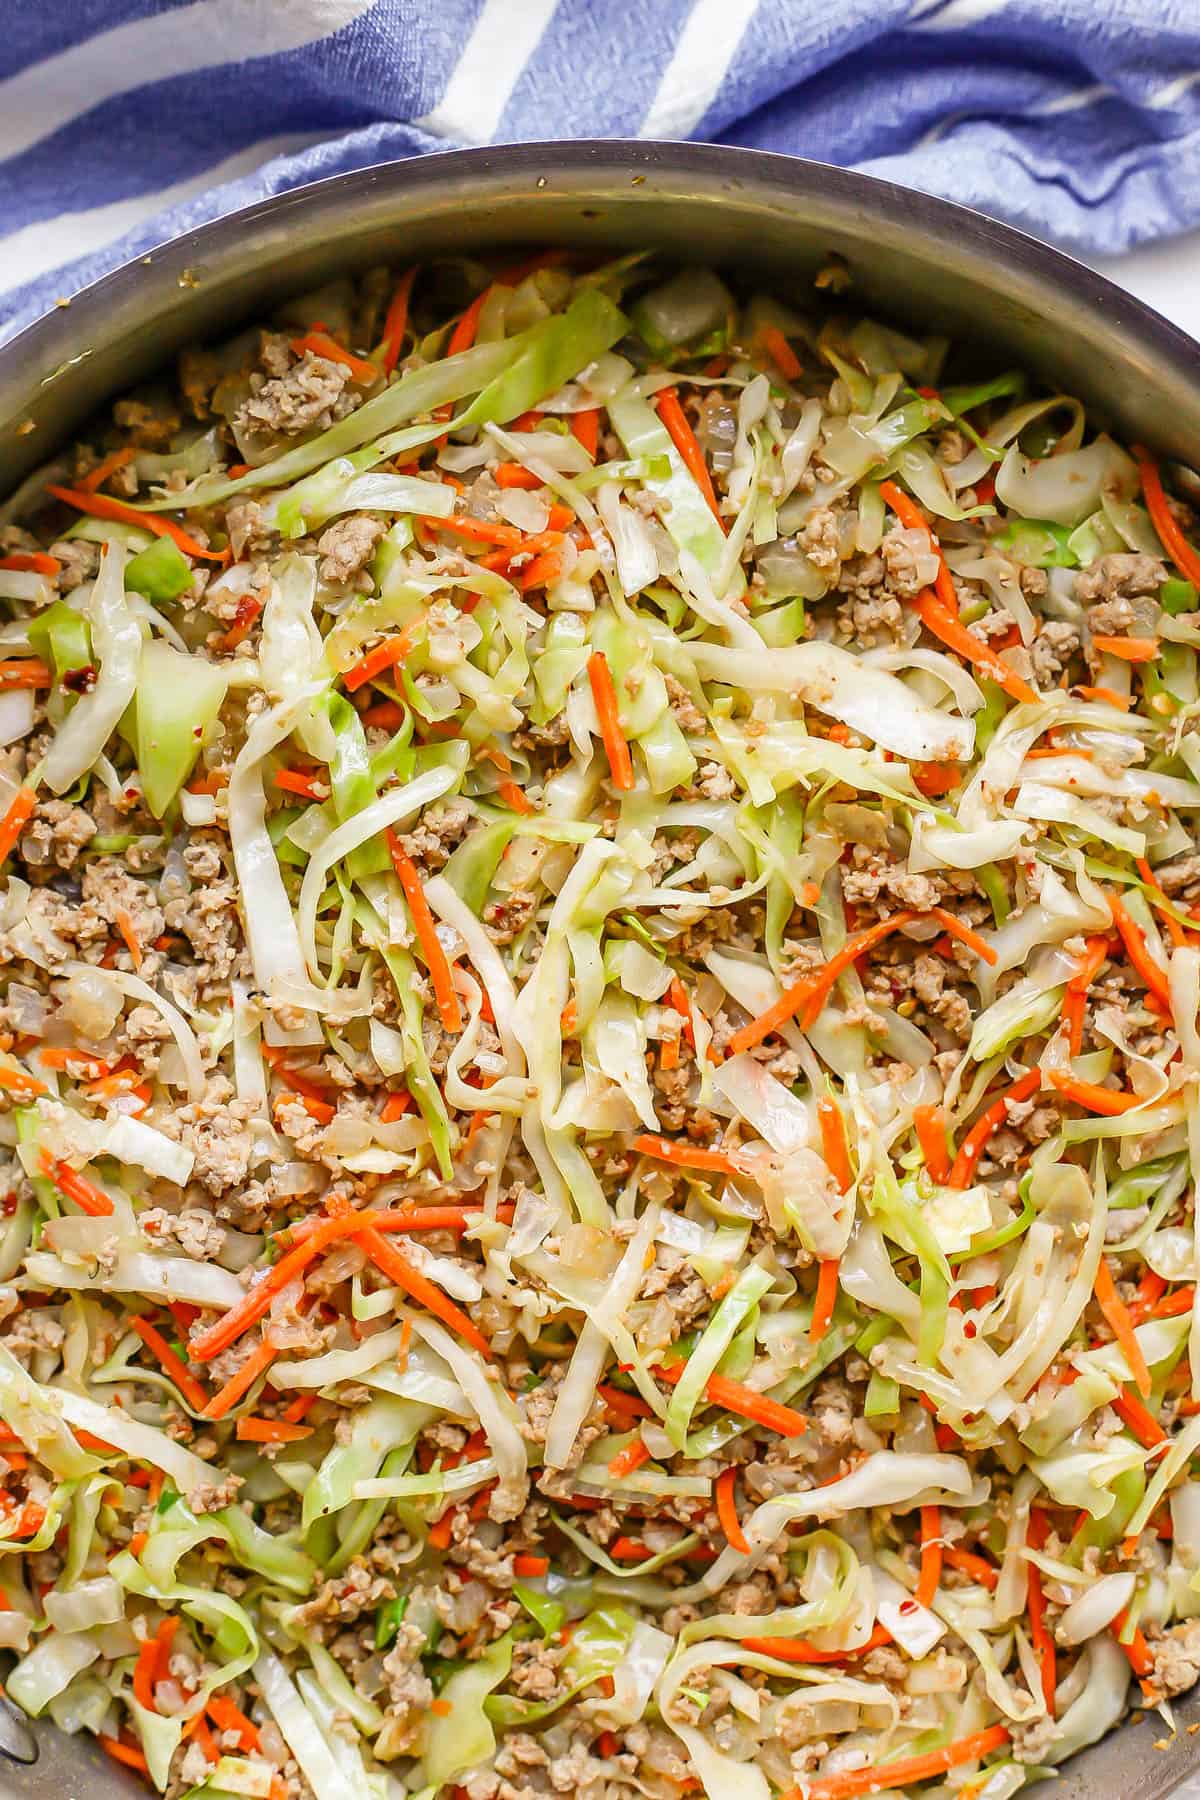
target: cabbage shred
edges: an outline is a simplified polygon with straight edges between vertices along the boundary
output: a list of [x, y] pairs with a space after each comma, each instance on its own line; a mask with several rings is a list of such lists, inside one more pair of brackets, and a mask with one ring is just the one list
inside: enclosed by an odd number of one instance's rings
[[0, 1130], [9, 1196], [0, 1237], [0, 1644], [16, 1653], [9, 1697], [102, 1745], [164, 1793], [284, 1800], [526, 1794], [827, 1800], [891, 1788], [1008, 1796], [1143, 1705], [1163, 1707], [1200, 1672], [1200, 1371], [1195, 1174], [1200, 1158], [1200, 610], [1195, 520], [1147, 455], [1094, 430], [1074, 398], [1034, 393], [1020, 373], [956, 384], [949, 346], [812, 302], [730, 290], [721, 277], [550, 252], [513, 268], [466, 262], [332, 286], [228, 345], [184, 355], [178, 383], [125, 402], [24, 498], [0, 554], [6, 742], [0, 911]]

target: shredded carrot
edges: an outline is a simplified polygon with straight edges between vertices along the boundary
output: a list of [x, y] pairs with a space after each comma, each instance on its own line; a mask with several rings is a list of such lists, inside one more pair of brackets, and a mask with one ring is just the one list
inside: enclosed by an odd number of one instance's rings
[[496, 465], [493, 471], [493, 478], [501, 489], [513, 489], [536, 490], [544, 485], [541, 478], [518, 462], [503, 462]]
[[0, 1065], [0, 1089], [11, 1093], [19, 1100], [29, 1100], [46, 1096], [49, 1090], [45, 1084], [24, 1070]]
[[418, 265], [413, 265], [401, 275], [385, 318], [382, 345], [381, 365], [385, 375], [390, 375], [398, 362], [407, 327], [411, 292]]
[[622, 1478], [632, 1473], [651, 1459], [651, 1451], [640, 1436], [635, 1438], [611, 1458], [608, 1464], [608, 1472], [615, 1478]]
[[194, 1716], [184, 1730], [184, 1737], [194, 1737], [208, 1761], [212, 1763], [220, 1760], [221, 1751], [204, 1715], [201, 1713]]
[[883, 1764], [819, 1777], [787, 1791], [781, 1800], [849, 1800], [887, 1790], [900, 1791], [915, 1783], [928, 1780], [964, 1763], [978, 1760], [1010, 1740], [1010, 1729], [1005, 1725], [997, 1724], [934, 1750], [905, 1758], [894, 1758]]
[[973, 635], [937, 593], [926, 588], [914, 604], [914, 609], [932, 635], [968, 662], [980, 668], [1013, 698], [1021, 702], [1036, 703], [1038, 698], [1036, 692], [991, 648]]
[[820, 1260], [813, 1314], [809, 1329], [809, 1341], [815, 1344], [824, 1338], [831, 1323], [839, 1288], [839, 1258]]
[[111, 1215], [114, 1209], [112, 1200], [106, 1193], [63, 1160], [53, 1158], [49, 1152], [43, 1149], [38, 1156], [42, 1174], [54, 1183], [58, 1190], [80, 1207], [82, 1211], [94, 1217]]
[[516, 1553], [513, 1559], [514, 1574], [520, 1578], [537, 1578], [546, 1574], [551, 1566], [549, 1557], [531, 1553]]
[[1029, 1071], [990, 1104], [969, 1131], [958, 1150], [950, 1173], [948, 1186], [963, 1189], [970, 1185], [980, 1158], [990, 1138], [1006, 1121], [1008, 1103], [1026, 1099], [1040, 1087], [1042, 1078], [1040, 1068]]
[[[800, 1436], [809, 1429], [804, 1415], [758, 1391], [725, 1376], [712, 1375], [706, 1384], [704, 1394], [707, 1402], [739, 1417], [746, 1417], [786, 1437]], [[687, 1365], [680, 1363], [669, 1367], [660, 1365], [655, 1372], [660, 1378], [675, 1386]]]
[[1179, 1316], [1192, 1310], [1196, 1299], [1196, 1289], [1192, 1284], [1184, 1288], [1178, 1289], [1154, 1306], [1152, 1316], [1159, 1318]]
[[854, 1177], [847, 1145], [844, 1123], [840, 1109], [832, 1099], [824, 1097], [816, 1101], [823, 1158], [833, 1177], [839, 1192], [845, 1194], [853, 1184]]
[[236, 1421], [236, 1436], [239, 1441], [263, 1443], [287, 1443], [301, 1440], [312, 1434], [314, 1428], [306, 1424], [289, 1423], [281, 1419], [271, 1419], [259, 1417], [242, 1417]]
[[803, 372], [802, 364], [782, 331], [776, 326], [766, 325], [757, 333], [764, 349], [786, 380], [793, 382], [799, 379]]
[[995, 949], [977, 932], [965, 922], [946, 908], [936, 906], [931, 909], [931, 915], [941, 923], [946, 931], [976, 953], [987, 964], [994, 966], [998, 959]]
[[723, 531], [726, 529], [703, 452], [679, 400], [677, 389], [666, 388], [658, 391], [653, 403], [660, 419], [687, 469], [697, 485]]
[[1164, 547], [1182, 574], [1195, 585], [1200, 586], [1200, 555], [1188, 542], [1170, 510], [1158, 466], [1142, 446], [1133, 446], [1133, 453], [1137, 461], [1144, 499], [1156, 531]]
[[1096, 650], [1132, 664], [1143, 664], [1157, 660], [1161, 653], [1159, 638], [1128, 637], [1093, 635], [1092, 644]]
[[237, 1732], [240, 1739], [239, 1747], [244, 1751], [257, 1752], [261, 1746], [260, 1734], [257, 1727], [228, 1697], [219, 1694], [211, 1696], [205, 1709], [219, 1730]]
[[361, 712], [360, 717], [365, 728], [395, 732], [405, 723], [405, 709], [395, 701], [385, 700], [372, 705]]
[[572, 434], [594, 460], [596, 455], [599, 441], [600, 413], [599, 408], [589, 408], [569, 416]]
[[482, 290], [471, 303], [456, 324], [447, 345], [447, 356], [453, 356], [471, 348], [475, 342], [480, 317], [484, 304], [492, 290], [490, 285]]
[[1113, 920], [1121, 936], [1132, 964], [1148, 988], [1170, 1009], [1171, 997], [1166, 973], [1150, 953], [1144, 933], [1129, 913], [1120, 897], [1114, 893], [1108, 896]]
[[94, 493], [101, 487], [111, 474], [126, 466], [133, 460], [134, 452], [132, 448], [128, 447], [111, 452], [84, 477], [80, 479], [78, 485], [80, 490], [87, 493]]
[[683, 1034], [685, 1039], [694, 1050], [695, 1046], [695, 1034], [692, 1016], [691, 1003], [686, 989], [678, 976], [674, 976], [667, 991], [667, 1000], [672, 1009], [679, 1015], [683, 1022]]
[[348, 1210], [328, 1214], [312, 1223], [309, 1233], [265, 1272], [252, 1289], [217, 1322], [200, 1333], [188, 1346], [191, 1361], [207, 1361], [219, 1354], [242, 1335], [267, 1312], [274, 1297], [299, 1276], [323, 1249], [338, 1237], [355, 1234], [363, 1228], [361, 1216]]
[[[318, 1396], [314, 1391], [301, 1394], [287, 1406], [282, 1416], [286, 1423], [297, 1423], [302, 1421], [316, 1404]], [[409, 1340], [411, 1340], [411, 1323], [405, 1320], [405, 1327]], [[403, 1363], [399, 1363], [399, 1372], [403, 1372]], [[402, 1329], [402, 1345], [404, 1341], [405, 1331]]]
[[609, 664], [603, 652], [595, 651], [589, 656], [587, 672], [614, 787], [621, 791], [631, 791], [634, 785], [634, 772], [628, 743], [620, 724], [617, 697]]
[[919, 792], [927, 798], [933, 798], [945, 795], [958, 786], [964, 777], [959, 765], [923, 762], [910, 765], [913, 781]]
[[1168, 1435], [1159, 1422], [1144, 1404], [1124, 1386], [1111, 1403], [1113, 1409], [1134, 1434], [1145, 1448], [1150, 1449], [1168, 1441]]
[[774, 1657], [778, 1660], [800, 1664], [832, 1664], [860, 1658], [875, 1649], [884, 1647], [892, 1642], [891, 1634], [881, 1625], [877, 1624], [868, 1638], [862, 1645], [849, 1649], [821, 1649], [802, 1639], [781, 1636], [741, 1639], [742, 1648], [750, 1652]]
[[32, 657], [0, 660], [0, 687], [5, 690], [49, 688], [52, 684], [51, 671], [43, 660]]
[[380, 1118], [382, 1123], [393, 1123], [400, 1119], [412, 1109], [413, 1103], [411, 1093], [407, 1090], [390, 1093], [381, 1111]]
[[1108, 937], [1094, 936], [1087, 939], [1082, 964], [1068, 983], [1063, 1015], [1068, 1027], [1068, 1044], [1072, 1057], [1078, 1055], [1081, 1047], [1087, 992], [1109, 954], [1110, 946]]
[[[391, 1210], [365, 1212], [355, 1215], [359, 1223], [384, 1233], [433, 1230], [461, 1232], [486, 1216], [480, 1201], [419, 1207], [406, 1206]], [[289, 1243], [302, 1243], [320, 1229], [321, 1220], [303, 1220], [288, 1229]], [[496, 1208], [496, 1218], [502, 1223], [511, 1223], [515, 1210], [513, 1203], [503, 1203]]]
[[341, 365], [348, 369], [353, 380], [363, 385], [370, 385], [378, 379], [380, 371], [375, 363], [356, 356], [341, 346], [327, 331], [317, 328], [300, 337], [290, 340], [290, 349], [298, 356], [303, 356], [306, 352]]
[[97, 1740], [104, 1751], [114, 1760], [149, 1778], [149, 1769], [145, 1756], [139, 1748], [125, 1743], [121, 1739], [102, 1733], [97, 1733]]
[[1086, 698], [1103, 702], [1110, 705], [1123, 712], [1128, 712], [1132, 703], [1130, 696], [1122, 694], [1106, 686], [1090, 686], [1078, 684], [1075, 690]]
[[1174, 945], [1179, 946], [1188, 943], [1187, 932], [1176, 917], [1173, 909], [1145, 857], [1135, 859], [1138, 870], [1147, 891], [1147, 898], [1162, 914], [1164, 922]]
[[511, 778], [501, 781], [497, 786], [497, 793], [512, 810], [524, 816], [532, 815], [535, 809], [523, 790]]
[[156, 536], [170, 537], [184, 554], [205, 560], [225, 562], [231, 558], [229, 550], [214, 551], [203, 547], [180, 526], [154, 513], [146, 512], [109, 496], [48, 484], [46, 491], [84, 514], [129, 523]]
[[361, 1243], [371, 1260], [385, 1277], [425, 1308], [484, 1357], [491, 1357], [492, 1351], [486, 1339], [463, 1310], [429, 1279], [412, 1266], [385, 1236], [372, 1227], [361, 1230]]
[[1097, 1270], [1094, 1287], [1095, 1298], [1120, 1347], [1132, 1374], [1139, 1393], [1144, 1399], [1151, 1393], [1151, 1380], [1144, 1356], [1135, 1334], [1135, 1330], [1124, 1302], [1118, 1294], [1106, 1259], [1102, 1256]]
[[62, 566], [60, 560], [47, 553], [37, 552], [16, 552], [0, 557], [0, 569], [16, 572], [29, 572], [55, 576], [60, 572]]
[[732, 1055], [753, 1047], [803, 1009], [800, 1024], [806, 1028], [814, 1022], [826, 997], [842, 974], [861, 956], [918, 916], [914, 911], [903, 911], [850, 938], [817, 975], [806, 978], [785, 991], [771, 1007], [734, 1033], [727, 1048]]
[[217, 1393], [203, 1405], [204, 1416], [213, 1420], [222, 1419], [244, 1396], [277, 1355], [277, 1349], [267, 1335], [250, 1353], [242, 1365]]
[[441, 1022], [447, 1033], [459, 1033], [462, 1029], [462, 1017], [447, 958], [441, 942], [415, 865], [403, 849], [395, 831], [389, 828], [386, 835], [392, 863], [406, 900], [417, 938], [428, 969]]
[[125, 909], [117, 909], [114, 918], [117, 928], [133, 962], [135, 970], [140, 969], [143, 959], [143, 949], [131, 914]]
[[156, 1712], [153, 1689], [159, 1661], [159, 1647], [156, 1638], [150, 1638], [143, 1641], [139, 1650], [132, 1678], [133, 1695], [138, 1704], [148, 1711]]
[[347, 690], [353, 692], [404, 660], [411, 649], [416, 632], [411, 628], [415, 622], [411, 622], [409, 626], [396, 635], [385, 639], [344, 672], [342, 679]]
[[560, 550], [552, 550], [537, 556], [520, 570], [516, 583], [522, 593], [545, 586], [560, 578], [564, 569], [564, 559]]
[[918, 1604], [928, 1609], [932, 1605], [940, 1583], [943, 1559], [940, 1508], [935, 1504], [920, 1507], [920, 1569], [918, 1585], [915, 1591], [915, 1598]]
[[110, 1072], [110, 1065], [105, 1059], [89, 1051], [71, 1046], [46, 1046], [39, 1050], [38, 1057], [41, 1064], [49, 1069], [66, 1070], [78, 1066], [94, 1077], [104, 1076]]
[[951, 1168], [943, 1111], [939, 1106], [929, 1104], [915, 1106], [913, 1110], [914, 1128], [929, 1175], [936, 1183], [946, 1183], [949, 1177]]
[[1094, 1113], [1106, 1116], [1117, 1116], [1144, 1104], [1143, 1097], [1131, 1092], [1112, 1089], [1074, 1077], [1069, 1071], [1051, 1068], [1047, 1073], [1051, 1084], [1068, 1099]]
[[452, 1506], [431, 1526], [427, 1534], [429, 1544], [440, 1551], [448, 1548], [452, 1538], [453, 1518], [456, 1509]]
[[295, 794], [303, 798], [320, 803], [329, 797], [330, 789], [328, 783], [310, 771], [290, 768], [276, 770], [273, 778], [275, 786], [282, 791]]
[[749, 1554], [751, 1546], [746, 1538], [737, 1513], [735, 1491], [738, 1471], [735, 1465], [727, 1468], [717, 1477], [714, 1488], [718, 1518], [729, 1546], [743, 1555]]
[[16, 844], [25, 825], [33, 813], [37, 800], [35, 790], [23, 786], [17, 793], [0, 822], [0, 864], [6, 859]]
[[674, 1035], [668, 1035], [662, 1039], [660, 1043], [659, 1060], [661, 1069], [668, 1072], [677, 1068], [680, 1060], [679, 1049], [679, 1038]]
[[1152, 1314], [1155, 1305], [1166, 1291], [1167, 1285], [1165, 1279], [1148, 1268], [1138, 1284], [1134, 1300], [1129, 1309], [1135, 1324]]
[[951, 1567], [967, 1575], [990, 1591], [994, 1591], [999, 1581], [999, 1571], [982, 1556], [962, 1549], [952, 1544], [942, 1546], [942, 1560]]
[[674, 1140], [650, 1134], [639, 1134], [633, 1141], [631, 1147], [635, 1152], [678, 1166], [713, 1172], [735, 1175], [740, 1172], [738, 1164], [722, 1152], [698, 1147], [686, 1140]]
[[514, 527], [473, 518], [468, 515], [429, 516], [423, 521], [436, 530], [483, 543], [489, 543], [514, 552], [524, 547], [523, 534]]
[[128, 1315], [128, 1323], [154, 1355], [165, 1372], [195, 1411], [203, 1411], [208, 1401], [208, 1395], [200, 1382], [190, 1371], [159, 1330], [147, 1320], [137, 1315]]
[[[1153, 1668], [1153, 1662], [1146, 1639], [1139, 1627], [1135, 1629], [1129, 1641], [1124, 1643], [1118, 1635], [1117, 1642], [1126, 1656], [1135, 1675], [1141, 1680], [1149, 1676]], [[1127, 1622], [1127, 1611], [1122, 1611], [1113, 1621], [1114, 1628], [1122, 1633]]]

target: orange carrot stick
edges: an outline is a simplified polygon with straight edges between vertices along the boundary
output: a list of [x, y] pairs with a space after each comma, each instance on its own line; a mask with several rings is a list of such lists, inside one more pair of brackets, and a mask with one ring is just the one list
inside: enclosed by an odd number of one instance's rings
[[413, 265], [401, 275], [385, 318], [381, 361], [384, 374], [389, 376], [394, 369], [399, 358], [407, 326], [411, 292], [418, 265]]
[[7, 690], [49, 688], [52, 684], [51, 671], [44, 661], [33, 656], [0, 660], [0, 688]]
[[967, 1575], [990, 1591], [994, 1591], [999, 1581], [999, 1571], [982, 1556], [962, 1549], [952, 1544], [942, 1546], [942, 1562]]
[[942, 1550], [940, 1508], [936, 1505], [924, 1505], [920, 1509], [921, 1548], [919, 1582], [914, 1594], [917, 1603], [926, 1608], [931, 1607], [940, 1583], [943, 1557]]
[[1168, 1435], [1159, 1422], [1139, 1398], [1123, 1386], [1119, 1393], [1111, 1402], [1113, 1409], [1134, 1434], [1145, 1448], [1150, 1449], [1168, 1441]]
[[785, 991], [771, 1007], [734, 1033], [729, 1042], [728, 1050], [731, 1055], [753, 1047], [802, 1009], [800, 1023], [804, 1028], [814, 1022], [826, 997], [838, 979], [861, 956], [919, 915], [907, 910], [881, 921], [849, 939], [816, 975], [806, 978]]
[[189, 1356], [192, 1361], [210, 1360], [235, 1341], [267, 1312], [273, 1298], [299, 1276], [324, 1248], [339, 1237], [353, 1235], [363, 1229], [362, 1217], [350, 1211], [328, 1214], [315, 1222], [302, 1242], [298, 1243], [265, 1272], [255, 1285], [221, 1320], [199, 1333], [189, 1344]]
[[664, 388], [657, 393], [653, 403], [658, 414], [685, 466], [700, 490], [722, 529], [726, 530], [702, 449], [688, 420], [674, 388]]
[[239, 1441], [263, 1443], [286, 1443], [299, 1441], [312, 1434], [314, 1427], [299, 1423], [290, 1423], [281, 1419], [271, 1419], [259, 1417], [242, 1417], [236, 1421], [235, 1434]]
[[838, 1294], [840, 1261], [834, 1258], [820, 1260], [814, 1308], [808, 1334], [810, 1343], [818, 1343], [823, 1339], [829, 1329]]
[[590, 408], [571, 415], [570, 420], [572, 434], [594, 460], [599, 443], [600, 412], [598, 408]]
[[1067, 1098], [1091, 1112], [1107, 1116], [1118, 1116], [1145, 1103], [1142, 1096], [1129, 1092], [1112, 1089], [1074, 1077], [1069, 1071], [1054, 1068], [1047, 1071], [1051, 1084]]
[[1171, 999], [1166, 973], [1150, 953], [1143, 932], [1127, 910], [1122, 900], [1115, 894], [1109, 894], [1109, 904], [1113, 919], [1124, 943], [1131, 962], [1149, 989], [1170, 1009]]
[[[758, 1391], [727, 1377], [714, 1374], [706, 1383], [704, 1395], [707, 1402], [739, 1417], [746, 1417], [788, 1438], [802, 1435], [809, 1427], [804, 1415]], [[659, 1378], [674, 1386], [681, 1378], [686, 1364], [680, 1363], [669, 1367], [660, 1365], [655, 1371]]]
[[927, 588], [914, 603], [914, 609], [932, 635], [968, 662], [978, 667], [1015, 699], [1021, 702], [1037, 703], [1037, 694], [995, 651], [972, 634], [936, 593]]
[[678, 1166], [734, 1175], [741, 1172], [737, 1163], [722, 1152], [698, 1147], [685, 1140], [674, 1140], [651, 1134], [640, 1134], [633, 1139], [631, 1147], [635, 1152]]
[[112, 452], [107, 456], [79, 481], [79, 490], [88, 493], [95, 493], [110, 476], [133, 460], [134, 452], [132, 448], [127, 447]]
[[737, 1469], [732, 1466], [727, 1468], [717, 1477], [714, 1488], [718, 1517], [728, 1544], [742, 1555], [749, 1554], [751, 1546], [746, 1538], [737, 1513], [735, 1493]]
[[220, 1420], [241, 1400], [261, 1374], [268, 1368], [278, 1352], [268, 1335], [252, 1350], [244, 1363], [216, 1394], [203, 1406], [204, 1416], [213, 1420]]
[[935, 1182], [946, 1183], [950, 1175], [951, 1165], [947, 1143], [944, 1116], [941, 1107], [934, 1105], [919, 1105], [913, 1108], [914, 1125], [916, 1134], [929, 1175]]
[[363, 1247], [382, 1274], [440, 1320], [483, 1356], [491, 1357], [493, 1353], [486, 1339], [463, 1310], [428, 1279], [411, 1265], [387, 1238], [375, 1229], [369, 1228], [360, 1232]]
[[103, 1733], [97, 1733], [98, 1741], [103, 1750], [114, 1760], [132, 1769], [149, 1778], [149, 1769], [145, 1756], [139, 1748], [127, 1744], [120, 1739]]
[[157, 514], [146, 512], [109, 496], [48, 484], [46, 491], [84, 514], [132, 524], [156, 536], [170, 537], [185, 555], [225, 563], [231, 554], [228, 550], [215, 551], [204, 548], [180, 526]]
[[841, 1194], [847, 1192], [853, 1183], [854, 1176], [849, 1156], [843, 1119], [840, 1110], [832, 1099], [825, 1097], [817, 1101], [817, 1110], [822, 1146], [822, 1155]]
[[782, 331], [777, 326], [765, 325], [758, 334], [765, 350], [786, 380], [794, 382], [799, 379], [803, 371], [798, 357]]
[[204, 1388], [156, 1327], [147, 1320], [137, 1315], [128, 1315], [128, 1323], [154, 1355], [166, 1373], [196, 1412], [203, 1411], [208, 1401], [208, 1396]]
[[616, 692], [609, 664], [603, 652], [595, 651], [588, 659], [587, 672], [614, 787], [621, 791], [631, 791], [634, 785], [634, 774], [629, 745], [620, 724]]
[[937, 905], [931, 909], [931, 915], [941, 923], [946, 931], [976, 953], [981, 959], [990, 965], [995, 965], [998, 959], [996, 951], [977, 931], [946, 908]]
[[1007, 1102], [1018, 1102], [1027, 1098], [1040, 1087], [1042, 1078], [1040, 1068], [1028, 1072], [989, 1105], [967, 1134], [957, 1152], [949, 1178], [949, 1186], [962, 1189], [969, 1186], [983, 1151], [994, 1132], [1007, 1121]]
[[902, 1791], [913, 1784], [930, 1779], [964, 1763], [978, 1760], [1008, 1741], [1011, 1733], [1006, 1725], [997, 1724], [937, 1749], [910, 1757], [892, 1759], [882, 1764], [820, 1777], [788, 1790], [781, 1800], [852, 1800], [886, 1790]]
[[0, 557], [0, 569], [18, 572], [34, 572], [56, 577], [62, 566], [60, 560], [47, 553], [37, 552], [15, 552]]
[[1143, 664], [1157, 660], [1161, 652], [1160, 640], [1156, 638], [1092, 635], [1092, 645], [1096, 650], [1132, 664]]
[[40, 1171], [67, 1197], [92, 1217], [111, 1215], [114, 1209], [112, 1200], [106, 1193], [63, 1160], [53, 1158], [44, 1148], [39, 1155]]
[[386, 835], [394, 870], [404, 893], [416, 935], [428, 969], [442, 1025], [447, 1032], [457, 1033], [462, 1031], [462, 1016], [450, 973], [450, 968], [415, 866], [403, 849], [395, 831], [389, 828]]
[[1097, 1270], [1094, 1287], [1095, 1298], [1119, 1345], [1133, 1375], [1136, 1387], [1144, 1400], [1151, 1392], [1151, 1378], [1127, 1308], [1117, 1292], [1107, 1260], [1102, 1257]]
[[1170, 510], [1157, 464], [1142, 446], [1134, 446], [1144, 498], [1156, 531], [1164, 547], [1182, 574], [1195, 585], [1200, 586], [1200, 556], [1188, 542]]
[[939, 569], [935, 584], [936, 595], [950, 614], [957, 619], [959, 608], [952, 576], [943, 556], [937, 535], [916, 503], [891, 480], [880, 482], [880, 495], [895, 514], [905, 528], [925, 532], [939, 561]]
[[25, 825], [33, 813], [37, 800], [36, 792], [28, 787], [21, 787], [0, 820], [0, 864], [4, 861], [15, 846]]
[[634, 1472], [651, 1458], [651, 1451], [640, 1436], [635, 1438], [612, 1457], [607, 1465], [609, 1473], [619, 1479]]
[[474, 345], [478, 329], [479, 319], [485, 302], [492, 289], [490, 284], [478, 294], [462, 315], [455, 326], [447, 345], [447, 355], [455, 355], [470, 348]]

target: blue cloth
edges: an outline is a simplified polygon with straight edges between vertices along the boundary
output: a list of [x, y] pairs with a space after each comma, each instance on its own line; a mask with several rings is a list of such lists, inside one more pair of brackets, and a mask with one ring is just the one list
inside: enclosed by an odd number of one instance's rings
[[461, 144], [582, 136], [693, 137], [805, 155], [860, 168], [976, 206], [1085, 253], [1111, 253], [1200, 222], [1200, 0], [61, 0], [4, 7], [4, 78], [0, 82], [0, 332], [6, 335], [98, 275], [191, 226], [316, 177]]

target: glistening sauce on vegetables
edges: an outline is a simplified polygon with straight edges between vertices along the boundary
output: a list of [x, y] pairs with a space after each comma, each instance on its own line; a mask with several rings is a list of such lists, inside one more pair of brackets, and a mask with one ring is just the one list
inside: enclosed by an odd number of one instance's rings
[[829, 308], [829, 293], [736, 301], [716, 275], [545, 254], [518, 266], [451, 263], [335, 285], [129, 398], [16, 496], [1, 527], [0, 1124], [6, 1195], [0, 1257], [0, 1642], [18, 1655], [6, 1692], [177, 1796], [633, 1800], [845, 1800], [887, 1789], [1001, 1800], [1142, 1705], [1163, 1705], [1200, 1673], [1200, 1339], [1193, 1324], [1200, 1059], [1200, 606], [1196, 519], [1147, 454], [1098, 435], [1075, 399], [1033, 393], [1019, 373], [961, 386], [947, 347]]

